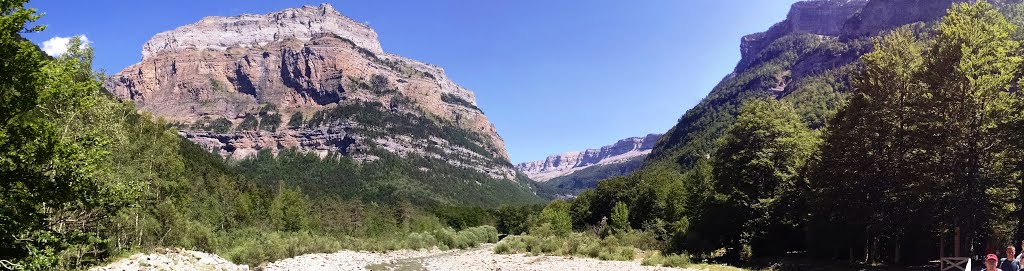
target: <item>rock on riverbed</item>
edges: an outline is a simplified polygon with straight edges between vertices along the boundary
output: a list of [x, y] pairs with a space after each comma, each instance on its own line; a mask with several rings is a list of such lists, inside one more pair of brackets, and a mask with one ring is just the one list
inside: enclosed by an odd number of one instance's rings
[[[327, 254], [308, 254], [264, 264], [253, 269], [268, 271], [299, 270], [371, 270], [375, 271], [392, 270], [410, 271], [433, 270], [488, 270], [517, 271], [550, 270], [568, 271], [599, 270], [643, 271], [660, 270], [685, 270], [674, 268], [643, 266], [638, 261], [605, 261], [588, 258], [557, 256], [529, 256], [521, 254], [493, 254], [494, 244], [486, 244], [474, 249], [442, 251], [436, 249], [430, 250], [402, 250], [385, 253], [343, 251]], [[90, 271], [146, 270], [221, 270], [226, 271], [249, 270], [248, 266], [234, 264], [215, 255], [199, 252], [176, 249], [162, 249], [152, 254], [138, 254], [104, 267], [94, 268]]]
[[374, 253], [345, 251], [329, 254], [310, 254], [271, 263], [257, 268], [257, 270], [385, 270], [493, 270], [523, 271], [546, 270], [574, 271], [579, 270], [617, 270], [630, 271], [667, 270], [684, 270], [674, 268], [643, 266], [637, 261], [604, 261], [588, 258], [553, 256], [529, 256], [521, 254], [493, 254], [494, 244], [488, 244], [474, 249], [450, 251], [417, 251], [403, 250], [384, 253]]
[[207, 271], [248, 271], [249, 267], [245, 265], [236, 265], [227, 260], [215, 255], [201, 252], [178, 249], [158, 249], [154, 253], [148, 254], [137, 254], [102, 267], [96, 267], [89, 270], [92, 271], [122, 271], [137, 270], [154, 271], [158, 270]]

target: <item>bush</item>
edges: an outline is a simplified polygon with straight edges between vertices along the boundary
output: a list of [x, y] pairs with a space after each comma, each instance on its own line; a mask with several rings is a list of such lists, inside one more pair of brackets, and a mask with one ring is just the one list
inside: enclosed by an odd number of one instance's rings
[[223, 236], [219, 239], [223, 246], [215, 249], [216, 253], [236, 263], [246, 264], [253, 266], [263, 263], [310, 253], [324, 253], [335, 252], [344, 248], [342, 244], [343, 240], [327, 236], [315, 235], [309, 232], [279, 232], [263, 233], [256, 229], [250, 229]]
[[629, 211], [628, 207], [625, 203], [621, 202], [617, 202], [612, 210], [611, 217], [611, 221], [610, 225], [614, 233], [628, 232], [631, 231], [631, 227], [629, 223]]
[[273, 113], [269, 113], [261, 115], [261, 120], [259, 123], [259, 127], [261, 130], [272, 131], [276, 131], [278, 127], [279, 127], [281, 123], [281, 118], [279, 114]]
[[436, 238], [432, 235], [428, 233], [411, 233], [406, 239], [404, 243], [404, 247], [410, 249], [418, 249], [431, 248], [437, 246], [438, 242]]
[[602, 259], [603, 260], [616, 260], [629, 261], [634, 259], [637, 249], [628, 245], [621, 245], [617, 238], [612, 236], [603, 240], [592, 234], [577, 233], [566, 236], [556, 236], [552, 235], [546, 236], [524, 235], [507, 237], [495, 246], [494, 252], [499, 254], [528, 253], [535, 255], [545, 254], [562, 256], [571, 255]]
[[259, 122], [256, 117], [250, 114], [247, 114], [244, 118], [242, 122], [236, 127], [236, 131], [248, 131], [255, 130], [259, 127]]
[[297, 129], [302, 127], [303, 125], [303, 115], [301, 112], [297, 112], [293, 114], [292, 114], [287, 125], [289, 129]]
[[541, 236], [554, 236], [565, 237], [572, 233], [572, 228], [571, 219], [568, 210], [568, 204], [564, 201], [560, 200], [556, 200], [544, 208], [534, 226], [530, 230], [530, 234]]
[[539, 205], [529, 205], [531, 206], [512, 207], [504, 206], [500, 207], [494, 211], [495, 223], [497, 230], [502, 233], [511, 234], [522, 234], [527, 232], [529, 228], [529, 217], [538, 215], [543, 208]]
[[232, 128], [232, 123], [227, 118], [221, 117], [215, 120], [212, 120], [208, 117], [203, 117], [194, 124], [191, 128], [196, 129], [216, 132], [217, 133], [227, 133]]
[[690, 260], [688, 256], [676, 254], [671, 254], [666, 256], [658, 252], [654, 252], [648, 256], [643, 259], [642, 263], [643, 265], [652, 266], [677, 267], [686, 267], [690, 265]]
[[283, 183], [278, 185], [278, 191], [270, 206], [270, 219], [275, 228], [282, 231], [297, 231], [305, 229], [309, 226], [310, 214], [308, 201], [300, 191], [286, 187]]

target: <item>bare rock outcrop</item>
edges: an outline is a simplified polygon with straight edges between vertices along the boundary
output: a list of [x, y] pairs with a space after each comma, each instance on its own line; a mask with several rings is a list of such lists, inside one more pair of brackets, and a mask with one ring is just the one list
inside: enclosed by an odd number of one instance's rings
[[[104, 83], [107, 90], [120, 99], [134, 101], [138, 108], [178, 125], [184, 136], [226, 157], [244, 158], [266, 149], [276, 152], [289, 147], [320, 154], [337, 153], [363, 159], [374, 159], [364, 151], [385, 142], [395, 143], [383, 148], [400, 155], [413, 154], [445, 160], [451, 164], [470, 168], [497, 178], [515, 179], [515, 172], [509, 163], [503, 140], [477, 105], [474, 94], [449, 79], [442, 68], [384, 52], [372, 28], [346, 17], [327, 4], [288, 9], [263, 15], [248, 14], [230, 17], [206, 17], [198, 22], [158, 34], [144, 45], [142, 60], [112, 76]], [[395, 140], [410, 135], [411, 140]]]
[[807, 33], [828, 36], [839, 36], [842, 32], [843, 28], [847, 21], [869, 3], [869, 0], [815, 0], [793, 3], [786, 19], [770, 27], [767, 31], [748, 35], [741, 38], [741, 60], [735, 70], [739, 71], [745, 69], [756, 56], [778, 38], [791, 33]]
[[654, 146], [661, 134], [650, 134], [643, 137], [633, 137], [620, 140], [614, 144], [595, 149], [590, 149], [582, 151], [574, 151], [548, 157], [544, 160], [521, 163], [516, 166], [517, 169], [526, 174], [532, 179], [539, 182], [544, 182], [560, 176], [564, 176], [595, 165], [604, 165], [618, 163], [634, 158], [646, 156]]

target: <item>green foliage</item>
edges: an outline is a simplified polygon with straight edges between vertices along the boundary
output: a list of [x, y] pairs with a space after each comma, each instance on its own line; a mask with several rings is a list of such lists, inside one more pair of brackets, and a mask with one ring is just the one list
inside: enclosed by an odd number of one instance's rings
[[726, 220], [715, 224], [733, 224], [730, 228], [739, 232], [720, 229], [714, 232], [727, 235], [726, 239], [737, 253], [741, 244], [751, 244], [782, 247], [771, 250], [775, 253], [784, 253], [786, 247], [779, 244], [783, 240], [794, 240], [795, 236], [790, 238], [772, 237], [781, 233], [769, 232], [777, 228], [799, 228], [800, 224], [790, 225], [774, 225], [778, 223], [799, 223], [799, 210], [786, 210], [791, 206], [801, 206], [796, 195], [798, 187], [803, 186], [800, 174], [816, 148], [818, 139], [788, 104], [771, 99], [755, 99], [744, 103], [735, 122], [721, 140], [713, 161], [714, 188], [720, 201], [731, 209], [717, 214]]
[[598, 181], [613, 177], [626, 175], [635, 171], [643, 165], [644, 161], [644, 157], [639, 157], [618, 163], [603, 165], [596, 165], [588, 167], [570, 174], [554, 178], [539, 184], [541, 185], [554, 188], [564, 193], [573, 194], [579, 194], [588, 189], [593, 189], [597, 187]]
[[[437, 137], [445, 139], [451, 144], [466, 148], [476, 153], [487, 155], [494, 152], [487, 147], [486, 140], [478, 133], [464, 129], [452, 122], [433, 118], [429, 115], [419, 115], [411, 113], [397, 113], [388, 111], [383, 104], [376, 102], [365, 102], [361, 103], [342, 104], [327, 110], [316, 111], [307, 124], [308, 129], [343, 121], [353, 121], [360, 124], [359, 132], [368, 136], [378, 136], [399, 134], [419, 138]], [[490, 161], [496, 164], [509, 164], [503, 159], [492, 156]]]
[[211, 89], [217, 92], [223, 92], [227, 91], [227, 90], [222, 82], [214, 78], [210, 77], [209, 80], [209, 85]]
[[276, 113], [268, 113], [266, 114], [261, 114], [259, 124], [259, 129], [267, 131], [276, 131], [279, 126], [280, 126], [281, 122], [281, 116]]
[[[299, 188], [314, 199], [327, 197], [345, 199], [356, 199], [384, 204], [397, 204], [399, 200], [407, 200], [415, 205], [427, 208], [461, 204], [477, 207], [496, 207], [502, 204], [530, 204], [539, 203], [540, 199], [531, 193], [529, 188], [504, 180], [496, 180], [475, 171], [451, 165], [443, 161], [411, 155], [404, 158], [385, 152], [376, 153], [380, 160], [358, 164], [349, 158], [332, 155], [323, 158], [311, 153], [303, 153], [289, 149], [280, 151], [276, 157], [268, 151], [261, 151], [256, 156], [240, 161], [233, 167], [235, 172], [265, 187], [272, 187], [279, 181], [285, 181], [287, 185]], [[454, 225], [459, 224], [474, 226], [489, 220], [485, 211], [475, 209], [475, 214], [451, 214], [468, 220], [462, 222], [450, 222]], [[464, 191], [478, 191], [469, 195]], [[424, 172], [421, 168], [431, 169]]]
[[482, 110], [472, 103], [456, 95], [448, 93], [442, 93], [441, 98], [443, 102], [460, 106], [473, 109], [474, 110], [483, 112]]
[[494, 218], [490, 211], [480, 207], [443, 206], [431, 209], [431, 211], [450, 227], [458, 230], [490, 224], [494, 224]]
[[607, 260], [632, 261], [636, 256], [636, 248], [627, 244], [621, 244], [615, 236], [601, 239], [591, 234], [581, 234], [577, 233], [564, 236], [550, 236], [526, 235], [506, 237], [495, 246], [494, 252], [499, 254], [522, 253], [528, 253], [534, 255], [582, 256]]
[[[774, 41], [749, 62], [746, 68], [723, 79], [704, 100], [685, 113], [680, 119], [678, 124], [671, 129], [660, 139], [650, 156], [648, 164], [655, 167], [666, 167], [677, 170], [691, 169], [696, 161], [713, 153], [718, 138], [724, 134], [739, 112], [739, 105], [750, 99], [767, 97], [774, 94], [770, 89], [778, 87], [781, 81], [785, 82], [785, 75], [795, 69], [801, 60], [822, 54], [824, 48], [835, 47], [833, 40], [813, 34], [797, 33], [784, 36]], [[841, 46], [842, 52], [829, 52], [829, 57], [859, 50], [856, 46]]]
[[282, 184], [278, 184], [277, 193], [270, 205], [269, 213], [269, 217], [276, 230], [283, 231], [297, 231], [308, 228], [309, 222], [309, 204], [307, 199], [302, 195], [301, 191], [291, 189]]
[[567, 202], [560, 200], [555, 200], [544, 208], [541, 212], [536, 222], [531, 227], [529, 231], [531, 235], [546, 236], [552, 236], [565, 237], [572, 233], [572, 226], [568, 211], [569, 206]]
[[1020, 211], [1024, 205], [1020, 177], [1024, 171], [1024, 135], [1024, 103], [1015, 86], [1022, 60], [1018, 35], [1020, 16], [1011, 14], [1016, 4], [1008, 4], [1009, 23], [989, 4], [982, 1], [975, 4], [956, 4], [935, 28], [919, 23], [905, 26], [872, 43], [868, 38], [836, 39], [799, 34], [782, 35], [763, 50], [746, 59], [699, 104], [682, 116], [678, 125], [662, 138], [645, 167], [629, 176], [608, 178], [570, 203], [570, 216], [576, 229], [600, 229], [618, 201], [629, 205], [631, 226], [653, 234], [667, 252], [722, 253], [730, 259], [777, 255], [799, 249], [820, 257], [852, 256], [857, 261], [917, 262], [929, 257], [915, 249], [935, 244], [934, 236], [960, 226], [966, 239], [962, 250], [1007, 241], [1003, 236], [1024, 236], [1022, 223], [1006, 216]]
[[676, 254], [664, 255], [660, 252], [656, 252], [646, 257], [642, 261], [642, 265], [649, 266], [657, 266], [672, 267], [685, 268], [690, 266], [691, 262], [689, 256]]
[[287, 127], [291, 129], [295, 129], [302, 128], [303, 126], [303, 114], [300, 112], [296, 112], [290, 116], [290, 118], [288, 122]]
[[221, 117], [215, 120], [212, 120], [208, 117], [203, 117], [194, 124], [193, 123], [192, 129], [211, 131], [218, 133], [226, 133], [230, 131], [233, 124], [227, 118]]
[[[1019, 42], [1009, 38], [1016, 30], [988, 3], [980, 2], [973, 5], [955, 5], [936, 29], [933, 39], [921, 40], [908, 30], [902, 29], [876, 41], [876, 51], [862, 57], [865, 67], [854, 79], [855, 92], [848, 106], [838, 113], [825, 137], [821, 160], [814, 171], [810, 198], [819, 200], [810, 205], [815, 207], [810, 236], [821, 241], [810, 244], [815, 248], [828, 249], [857, 248], [866, 253], [856, 256], [867, 261], [884, 261], [883, 250], [921, 246], [931, 241], [920, 236], [919, 232], [945, 232], [960, 226], [967, 241], [964, 248], [980, 244], [981, 237], [1006, 234], [992, 232], [1002, 227], [989, 221], [1012, 210], [1004, 207], [1009, 197], [1004, 186], [996, 183], [998, 179], [1015, 177], [1000, 164], [1013, 161], [1000, 157], [1001, 142], [1007, 142], [1007, 134], [999, 132], [1000, 123], [1020, 113], [1004, 109], [1018, 97], [1010, 91], [1012, 82], [1020, 76], [1017, 68], [1021, 63]], [[838, 229], [852, 234], [841, 237], [828, 235]], [[894, 245], [866, 246], [872, 242]]]
[[381, 95], [398, 93], [397, 87], [392, 86], [389, 80], [384, 76], [379, 74], [375, 74], [370, 77], [369, 83], [369, 88], [374, 94]]
[[543, 209], [544, 205], [525, 205], [516, 207], [510, 206], [501, 206], [494, 211], [494, 216], [496, 220], [495, 226], [499, 232], [509, 234], [522, 234], [527, 232], [529, 228], [530, 217], [535, 217], [540, 214]]
[[612, 230], [616, 233], [623, 232], [628, 232], [632, 230], [629, 221], [629, 210], [626, 204], [622, 202], [617, 202], [612, 210], [611, 215], [610, 225]]
[[259, 126], [259, 122], [256, 116], [250, 114], [246, 114], [242, 121], [235, 129], [237, 131], [253, 131], [257, 130]]
[[110, 172], [106, 160], [111, 156], [107, 148], [115, 139], [106, 129], [119, 128], [117, 123], [110, 120], [111, 116], [120, 112], [120, 107], [104, 98], [100, 91], [100, 76], [91, 70], [92, 49], [82, 45], [78, 37], [73, 38], [66, 53], [51, 59], [45, 58], [40, 50], [20, 34], [43, 30], [41, 26], [32, 27], [26, 26], [40, 17], [31, 9], [24, 9], [24, 1], [5, 1], [0, 4], [0, 65], [0, 77], [6, 78], [0, 82], [0, 122], [0, 174], [4, 180], [0, 186], [0, 263], [3, 268], [34, 270], [73, 269], [92, 263], [103, 256], [99, 249], [104, 241], [97, 232], [102, 226], [102, 218], [135, 200], [131, 184], [108, 181], [105, 177]]

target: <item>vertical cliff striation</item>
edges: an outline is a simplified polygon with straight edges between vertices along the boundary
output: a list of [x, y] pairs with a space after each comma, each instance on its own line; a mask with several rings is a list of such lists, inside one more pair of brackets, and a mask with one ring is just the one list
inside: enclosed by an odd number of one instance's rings
[[124, 69], [107, 80], [105, 87], [120, 99], [134, 101], [140, 109], [178, 125], [182, 135], [226, 157], [242, 159], [264, 150], [275, 152], [289, 148], [321, 155], [340, 154], [360, 160], [376, 160], [382, 152], [440, 160], [454, 166], [473, 170], [496, 179], [516, 180], [516, 173], [510, 162], [502, 139], [477, 105], [474, 93], [449, 80], [442, 68], [384, 52], [373, 29], [344, 16], [328, 4], [283, 10], [263, 15], [248, 14], [230, 17], [207, 17], [195, 23], [157, 34], [144, 45], [140, 62]]

